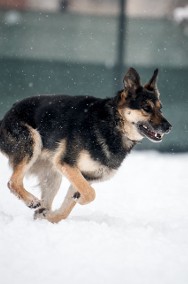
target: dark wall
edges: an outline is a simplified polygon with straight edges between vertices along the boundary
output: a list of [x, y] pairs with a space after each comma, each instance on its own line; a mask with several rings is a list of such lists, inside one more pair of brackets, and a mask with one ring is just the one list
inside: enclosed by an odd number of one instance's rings
[[[0, 59], [0, 117], [2, 117], [15, 101], [22, 99], [22, 98], [38, 94], [60, 93], [74, 95], [90, 95], [104, 98], [113, 96], [119, 88], [116, 84], [116, 80], [114, 80], [114, 71], [113, 67], [107, 67], [101, 64], [76, 64], [63, 62], [35, 60], [9, 59]], [[145, 139], [141, 144], [137, 146], [137, 149], [155, 149], [161, 151], [177, 152], [188, 151], [188, 106], [187, 79], [188, 69], [184, 68], [179, 69], [167, 68], [160, 68], [159, 80], [158, 84], [162, 99], [164, 113], [173, 126], [172, 132], [164, 138], [164, 142], [157, 144], [153, 144]], [[155, 67], [140, 67], [134, 66], [139, 72], [144, 82], [150, 78]]]

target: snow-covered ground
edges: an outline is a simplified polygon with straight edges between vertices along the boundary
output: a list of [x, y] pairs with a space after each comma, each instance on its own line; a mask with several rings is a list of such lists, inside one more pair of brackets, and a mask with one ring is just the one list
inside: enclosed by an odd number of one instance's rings
[[[60, 284], [64, 283], [71, 284], [152, 284], [188, 284], [188, 155], [164, 155], [152, 152], [134, 152], [128, 157], [115, 177], [109, 181], [94, 185], [97, 193], [97, 198], [92, 204], [85, 206], [77, 205], [70, 217], [66, 220], [54, 225], [46, 221], [34, 221], [32, 217], [33, 212], [13, 196], [6, 187], [10, 172], [5, 158], [0, 156], [1, 169], [0, 174], [1, 189], [0, 194], [0, 283], [5, 284], [42, 284]], [[68, 184], [65, 180], [55, 201], [55, 208], [60, 204]], [[31, 178], [26, 181], [27, 186], [35, 195], [39, 195], [35, 179]]]

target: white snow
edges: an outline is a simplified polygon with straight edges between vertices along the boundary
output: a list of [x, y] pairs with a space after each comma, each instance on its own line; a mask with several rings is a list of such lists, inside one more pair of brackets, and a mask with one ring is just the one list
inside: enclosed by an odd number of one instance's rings
[[[1, 171], [0, 176], [1, 187], [0, 192], [0, 283], [5, 284], [39, 284], [43, 283], [68, 284], [147, 284], [188, 284], [188, 163], [188, 154], [163, 155], [153, 152], [135, 152], [130, 154], [115, 177], [109, 181], [94, 185], [98, 196], [95, 201], [89, 205], [76, 207], [68, 219], [57, 224], [52, 224], [44, 220], [35, 222], [32, 217], [33, 212], [13, 196], [7, 188], [6, 184], [11, 173], [8, 167], [6, 158], [0, 156]], [[55, 201], [54, 207], [59, 206], [69, 182], [65, 180]], [[35, 186], [36, 180], [32, 178], [25, 181], [30, 191], [38, 196], [38, 190]]]

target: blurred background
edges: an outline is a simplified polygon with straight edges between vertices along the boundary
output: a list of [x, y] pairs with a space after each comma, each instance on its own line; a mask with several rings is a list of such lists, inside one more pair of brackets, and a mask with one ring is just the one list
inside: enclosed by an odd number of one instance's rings
[[122, 81], [127, 68], [131, 66], [137, 69], [141, 76], [143, 83], [150, 78], [154, 69], [158, 67], [160, 71], [158, 84], [161, 95], [165, 115], [173, 126], [172, 132], [164, 138], [163, 143], [155, 144], [145, 140], [135, 149], [153, 149], [166, 152], [188, 152], [188, 19], [188, 7], [187, 0], [160, 0], [156, 1], [144, 0], [16, 0], [0, 0], [0, 116], [1, 118], [14, 102], [23, 98], [38, 94], [61, 93], [75, 95], [91, 95], [103, 98], [112, 96], [123, 87]]

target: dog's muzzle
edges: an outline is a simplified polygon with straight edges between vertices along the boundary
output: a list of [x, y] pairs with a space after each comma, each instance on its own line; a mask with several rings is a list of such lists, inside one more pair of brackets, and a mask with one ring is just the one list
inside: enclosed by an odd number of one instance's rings
[[137, 123], [137, 127], [139, 132], [142, 136], [147, 138], [153, 142], [161, 142], [164, 135], [169, 133], [172, 127], [170, 123], [165, 119], [159, 124], [160, 125], [154, 126], [148, 122], [141, 122]]

